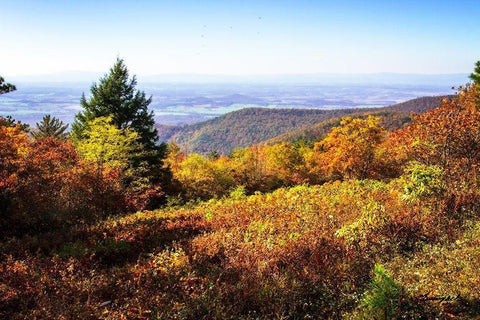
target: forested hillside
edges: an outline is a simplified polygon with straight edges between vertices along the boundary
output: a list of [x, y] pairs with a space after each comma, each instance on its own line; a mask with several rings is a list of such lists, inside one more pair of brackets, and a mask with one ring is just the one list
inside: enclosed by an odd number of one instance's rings
[[215, 151], [221, 154], [228, 154], [238, 147], [245, 147], [275, 138], [273, 141], [293, 141], [303, 138], [309, 140], [316, 140], [322, 137], [333, 126], [338, 125], [342, 117], [347, 115], [364, 116], [371, 114], [381, 116], [383, 123], [392, 130], [401, 127], [410, 120], [410, 112], [420, 113], [439, 106], [443, 97], [423, 97], [384, 108], [362, 109], [320, 110], [308, 109], [271, 109], [253, 108], [237, 111], [206, 121], [189, 125], [179, 126], [157, 126], [161, 141], [169, 141], [177, 144], [186, 150], [206, 154]]
[[202, 122], [189, 125], [175, 127], [161, 126], [157, 126], [161, 141], [170, 141], [178, 144], [186, 150], [193, 152], [197, 152], [206, 154], [212, 151], [216, 151], [222, 154], [229, 154], [234, 148], [248, 146], [265, 140], [300, 127], [311, 125], [325, 120], [335, 116], [341, 116], [356, 112], [352, 109], [338, 110], [311, 110], [279, 109], [253, 108], [247, 108], [238, 111], [232, 112], [216, 118]]
[[455, 95], [447, 95], [449, 96], [426, 97], [422, 97], [414, 99], [409, 100], [404, 102], [389, 106], [388, 106], [383, 109], [390, 111], [405, 112], [422, 113], [432, 109], [438, 108], [441, 104], [442, 100], [445, 98], [453, 98]]
[[[386, 107], [373, 110], [358, 110], [350, 116], [365, 118], [371, 115], [381, 118], [381, 124], [391, 131], [401, 128], [412, 121], [412, 114], [422, 113], [440, 106], [444, 98], [453, 98], [453, 96], [440, 96], [436, 97], [425, 97], [409, 100], [405, 102]], [[334, 127], [340, 125], [341, 117], [333, 117], [325, 121], [280, 135], [266, 141], [265, 142], [270, 144], [284, 141], [294, 143], [299, 141], [312, 142], [320, 140]]]

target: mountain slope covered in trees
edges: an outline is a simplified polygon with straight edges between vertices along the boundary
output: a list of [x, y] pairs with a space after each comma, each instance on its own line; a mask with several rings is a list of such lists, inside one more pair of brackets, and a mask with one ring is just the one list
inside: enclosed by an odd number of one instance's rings
[[[452, 98], [453, 96], [423, 97], [414, 99], [386, 107], [367, 111], [363, 110], [356, 110], [359, 111], [350, 115], [352, 116], [364, 119], [371, 115], [381, 118], [381, 125], [386, 127], [390, 131], [402, 128], [412, 120], [411, 113], [422, 113], [439, 107], [444, 98]], [[341, 121], [341, 117], [333, 117], [325, 121], [280, 135], [266, 141], [269, 144], [285, 141], [294, 143], [301, 140], [308, 141], [314, 141], [319, 140], [325, 136], [332, 128], [338, 126]]]
[[194, 152], [206, 154], [215, 151], [223, 154], [229, 154], [234, 148], [243, 147], [273, 139], [278, 142], [282, 139], [292, 141], [301, 139], [314, 140], [323, 136], [330, 128], [339, 124], [341, 117], [352, 115], [358, 116], [369, 114], [374, 114], [381, 117], [384, 125], [391, 129], [399, 128], [410, 121], [410, 112], [420, 113], [440, 106], [443, 97], [424, 97], [382, 108], [327, 110], [303, 109], [276, 109], [250, 108], [232, 112], [210, 120], [193, 124], [180, 126], [157, 126], [161, 141], [170, 141], [177, 144], [189, 152]]

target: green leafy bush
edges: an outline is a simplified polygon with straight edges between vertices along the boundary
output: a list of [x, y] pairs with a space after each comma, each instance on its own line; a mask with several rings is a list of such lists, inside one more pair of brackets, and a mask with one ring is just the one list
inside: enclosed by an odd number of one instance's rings
[[437, 198], [443, 196], [446, 190], [443, 178], [443, 170], [438, 166], [430, 165], [426, 165], [419, 163], [412, 163], [405, 169], [406, 174], [403, 179], [404, 183], [404, 193], [403, 198], [407, 201], [411, 202], [416, 201], [426, 200], [430, 198]]
[[387, 274], [383, 266], [377, 264], [374, 268], [374, 275], [362, 300], [361, 305], [365, 311], [365, 316], [370, 319], [396, 319], [399, 311], [399, 300], [402, 293], [402, 288], [400, 284], [395, 281], [392, 277]]

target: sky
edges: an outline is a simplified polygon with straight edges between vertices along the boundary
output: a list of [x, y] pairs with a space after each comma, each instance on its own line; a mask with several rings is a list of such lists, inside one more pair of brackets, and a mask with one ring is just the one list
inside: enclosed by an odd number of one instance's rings
[[129, 69], [138, 76], [163, 74], [254, 75], [333, 73], [399, 73], [432, 74], [468, 73], [473, 70], [474, 62], [480, 59], [480, 0], [457, 0], [405, 1], [377, 0], [285, 1], [281, 0], [267, 1], [216, 1], [208, 0], [186, 1], [179, 0], [165, 1], [87, 0], [49, 1], [45, 0], [17, 1], [0, 0], [0, 28], [2, 35], [0, 44], [0, 74], [8, 80], [8, 76], [35, 75], [72, 71], [106, 72], [118, 56], [124, 59]]

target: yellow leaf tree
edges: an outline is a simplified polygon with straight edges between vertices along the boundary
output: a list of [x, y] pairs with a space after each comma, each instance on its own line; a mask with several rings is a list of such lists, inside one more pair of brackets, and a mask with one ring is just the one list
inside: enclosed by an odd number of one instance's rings
[[138, 148], [138, 133], [129, 128], [123, 129], [117, 128], [113, 123], [111, 117], [100, 117], [88, 122], [88, 128], [84, 131], [83, 136], [77, 143], [77, 149], [84, 159], [97, 163], [100, 169], [106, 165], [112, 168], [126, 169], [132, 156], [135, 155]]

